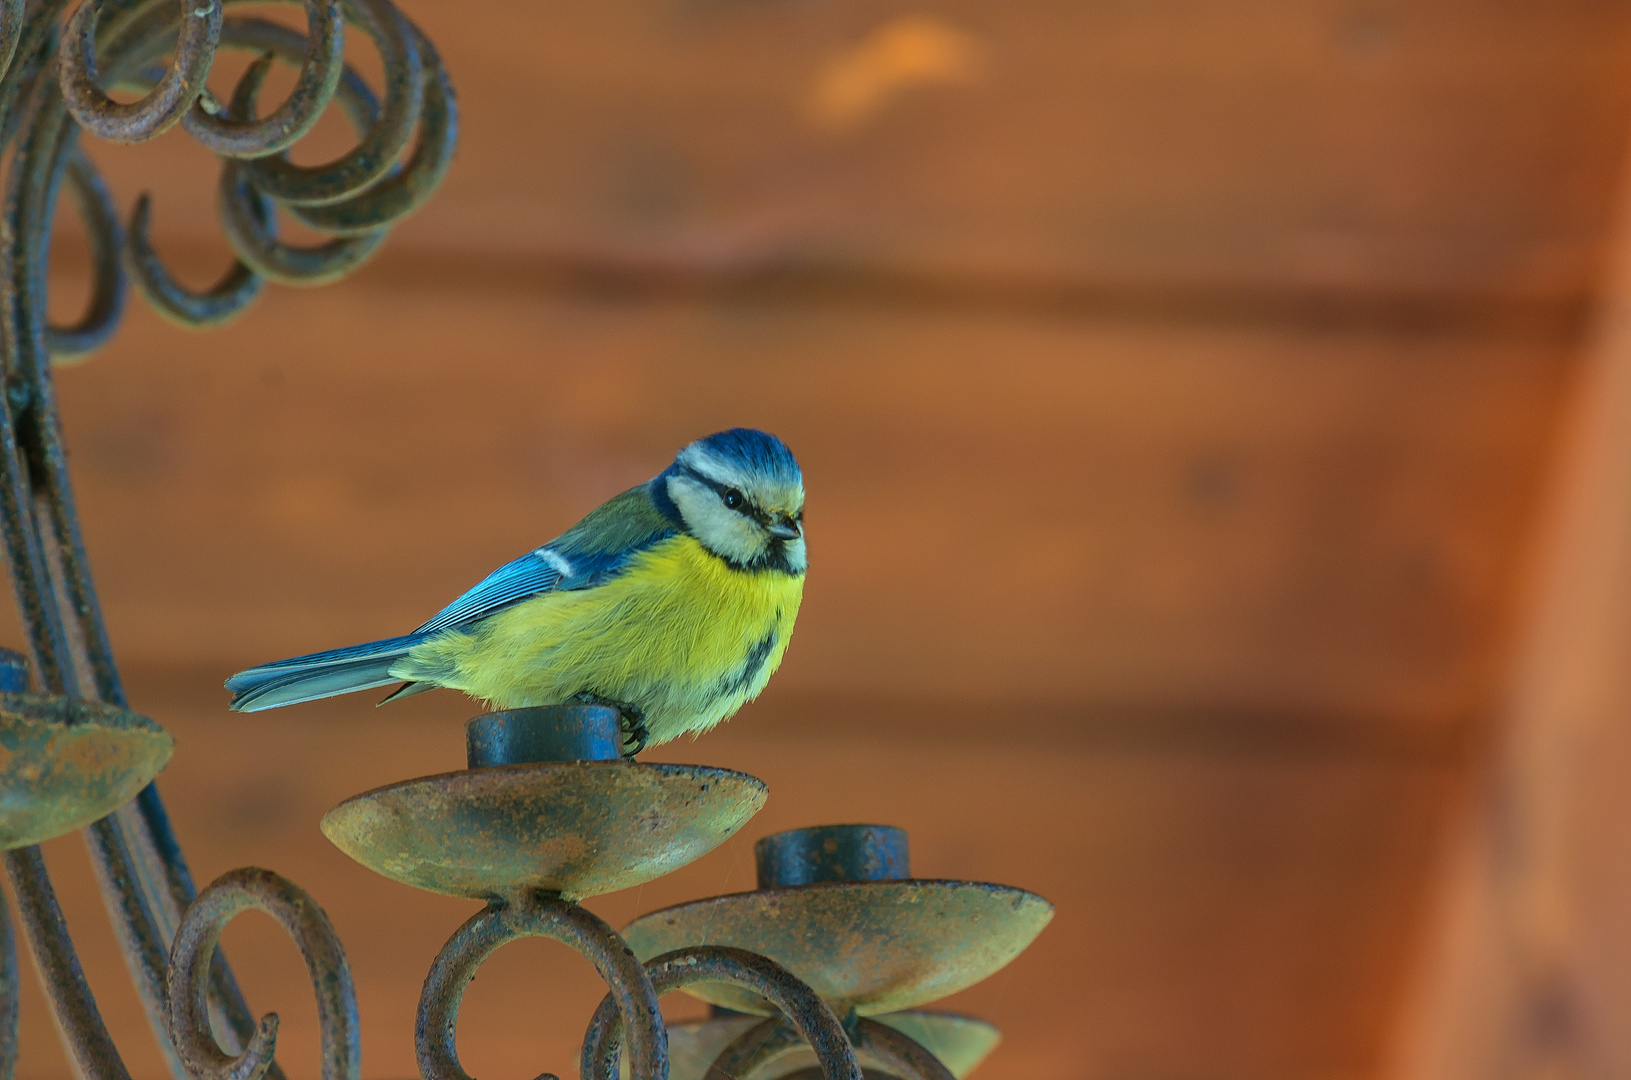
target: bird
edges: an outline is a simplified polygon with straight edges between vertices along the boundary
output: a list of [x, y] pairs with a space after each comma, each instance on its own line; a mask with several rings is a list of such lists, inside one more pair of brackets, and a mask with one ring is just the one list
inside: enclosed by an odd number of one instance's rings
[[438, 687], [458, 689], [494, 709], [578, 703], [610, 705], [619, 711], [625, 757], [688, 733], [700, 734], [729, 718], [760, 693], [783, 659], [802, 599], [807, 563], [802, 472], [793, 454], [777, 436], [753, 428], [734, 428], [694, 440], [656, 477], [609, 499], [561, 535], [498, 568], [410, 634], [259, 665], [228, 678], [232, 711], [256, 712], [401, 682], [379, 705]]

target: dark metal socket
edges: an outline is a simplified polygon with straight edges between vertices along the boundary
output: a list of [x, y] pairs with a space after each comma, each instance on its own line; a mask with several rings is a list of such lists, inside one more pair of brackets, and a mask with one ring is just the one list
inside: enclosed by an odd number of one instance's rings
[[910, 875], [908, 837], [904, 830], [890, 826], [857, 824], [818, 826], [788, 831], [763, 837], [755, 845], [758, 888], [764, 889], [821, 883], [909, 879]]
[[615, 708], [596, 705], [565, 705], [525, 708], [493, 712], [476, 717], [467, 723], [467, 760], [469, 769], [497, 766], [545, 762], [621, 760], [621, 717]]

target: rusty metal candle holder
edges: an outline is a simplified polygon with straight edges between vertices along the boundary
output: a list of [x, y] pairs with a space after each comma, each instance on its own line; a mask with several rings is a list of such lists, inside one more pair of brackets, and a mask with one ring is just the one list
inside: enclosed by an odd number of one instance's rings
[[84, 827], [125, 805], [161, 772], [173, 752], [174, 740], [153, 721], [124, 709], [89, 701], [27, 693], [26, 658], [10, 650], [0, 650], [0, 850], [26, 847]]
[[[1007, 964], [1034, 939], [1052, 917], [1052, 906], [1041, 897], [1021, 889], [988, 883], [910, 878], [904, 832], [889, 827], [854, 825], [798, 830], [767, 837], [756, 846], [760, 889], [690, 902], [646, 915], [624, 929], [637, 955], [650, 956], [703, 941], [745, 949], [771, 957], [799, 975], [836, 1008], [864, 1016], [916, 1008], [974, 984]], [[691, 991], [705, 1001], [740, 1012], [766, 1014], [766, 1004], [732, 988], [707, 986]]]
[[[254, 1017], [217, 946], [226, 924], [250, 908], [270, 913], [301, 948], [318, 1000], [324, 1080], [358, 1080], [360, 1044], [353, 984], [341, 942], [313, 897], [270, 870], [235, 869], [198, 892], [153, 781], [174, 748], [163, 728], [127, 710], [81, 536], [55, 400], [52, 366], [81, 360], [113, 336], [131, 281], [163, 317], [191, 328], [218, 325], [243, 313], [269, 282], [314, 286], [344, 275], [375, 253], [392, 225], [431, 196], [451, 163], [459, 122], [451, 81], [430, 41], [387, 0], [303, 0], [306, 32], [225, 11], [235, 0], [79, 0], [0, 0], [0, 152], [8, 151], [0, 226], [0, 538], [27, 638], [27, 658], [0, 650], [0, 845], [26, 939], [75, 1073], [84, 1080], [130, 1080], [78, 964], [38, 842], [81, 827], [134, 984], [173, 1080], [284, 1080], [275, 1058], [277, 1016]], [[666, 1080], [671, 1036], [656, 1008], [658, 995], [680, 989], [766, 1017], [722, 1017], [672, 1030], [687, 1053], [680, 1080], [717, 1068], [744, 1080], [756, 1069], [820, 1071], [829, 1080], [862, 1080], [858, 1059], [906, 1080], [960, 1078], [996, 1041], [984, 1022], [914, 1009], [1000, 968], [1034, 937], [1052, 911], [1038, 896], [1001, 886], [908, 879], [903, 835], [842, 826], [761, 840], [760, 891], [656, 912], [619, 934], [575, 901], [660, 876], [702, 855], [742, 827], [766, 797], [761, 781], [724, 769], [622, 762], [615, 713], [588, 705], [492, 713], [469, 723], [466, 770], [392, 785], [347, 800], [323, 818], [323, 832], [364, 865], [413, 887], [487, 900], [436, 957], [422, 995], [416, 1045], [424, 1080], [465, 1080], [452, 1036], [464, 986], [495, 948], [523, 936], [556, 937], [590, 958], [610, 987], [584, 1038], [583, 1080], [611, 1080], [624, 1056], [635, 1080]], [[234, 261], [211, 289], [189, 291], [167, 271], [148, 238], [153, 204], [141, 195], [125, 227], [94, 165], [77, 147], [81, 130], [117, 143], [141, 143], [178, 125], [222, 160], [217, 208]], [[66, 186], [89, 238], [95, 278], [86, 313], [69, 327], [47, 323], [47, 260], [53, 211]], [[336, 101], [358, 133], [356, 148], [322, 167], [294, 166], [285, 154]], [[11, 1080], [17, 1057], [17, 972], [10, 911], [0, 897], [0, 1080]], [[220, 48], [259, 54], [223, 103], [205, 85]], [[384, 68], [378, 95], [343, 59], [347, 29], [370, 37]], [[274, 61], [300, 68], [291, 95], [263, 117], [257, 97]], [[332, 238], [305, 248], [278, 238], [280, 214]], [[953, 932], [934, 942], [923, 930], [927, 911]], [[141, 93], [132, 104], [110, 99], [107, 87]]]
[[[739, 948], [775, 960], [811, 987], [847, 1021], [860, 1058], [894, 1075], [961, 1076], [974, 1067], [1000, 1038], [994, 1027], [976, 1019], [918, 1009], [988, 977], [1024, 950], [1052, 918], [1052, 904], [1025, 890], [985, 883], [911, 878], [907, 835], [900, 829], [875, 825], [835, 825], [793, 830], [762, 838], [755, 847], [758, 890], [685, 903], [642, 916], [623, 931], [637, 955], [651, 957], [704, 943]], [[688, 1026], [680, 1037], [688, 1066], [725, 1042], [709, 1068], [734, 1076], [762, 1067], [766, 1077], [791, 1073], [810, 1065], [793, 1034], [764, 1002], [738, 986], [702, 982], [687, 991], [717, 1007], [770, 1019], [719, 1016]]]
[[[735, 834], [764, 803], [766, 787], [752, 776], [713, 767], [638, 763], [622, 758], [618, 711], [600, 706], [570, 705], [511, 710], [477, 717], [467, 724], [467, 769], [378, 788], [343, 802], [323, 818], [322, 829], [344, 852], [386, 877], [428, 891], [486, 899], [489, 906], [462, 925], [437, 956], [424, 986], [415, 1033], [420, 1067], [425, 1080], [469, 1080], [458, 1062], [454, 1034], [463, 991], [482, 963], [503, 944], [528, 936], [552, 937], [590, 959], [608, 985], [635, 1076], [664, 1076], [668, 1071], [666, 1030], [657, 1007], [658, 988], [622, 937], [576, 901], [647, 882], [691, 862]], [[858, 1067], [836, 1016], [814, 993], [772, 962], [739, 951], [699, 950], [686, 955], [716, 977], [768, 995], [817, 1051], [828, 1077], [859, 1079]], [[592, 1055], [614, 1055], [604, 1021], [585, 1050], [585, 1077]]]
[[385, 877], [432, 892], [510, 903], [520, 894], [550, 893], [573, 901], [642, 884], [695, 860], [738, 831], [765, 802], [766, 786], [745, 774], [703, 766], [658, 765], [625, 761], [619, 748], [618, 711], [602, 706], [575, 705], [507, 711], [478, 717], [467, 725], [469, 769], [394, 784], [356, 796], [331, 809], [321, 823], [325, 835], [350, 856]]

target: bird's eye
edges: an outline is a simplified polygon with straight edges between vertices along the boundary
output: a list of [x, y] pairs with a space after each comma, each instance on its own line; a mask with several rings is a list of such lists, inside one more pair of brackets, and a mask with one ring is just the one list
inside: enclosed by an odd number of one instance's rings
[[728, 508], [733, 509], [740, 509], [745, 503], [745, 498], [739, 490], [731, 488], [726, 490], [723, 496], [724, 505]]

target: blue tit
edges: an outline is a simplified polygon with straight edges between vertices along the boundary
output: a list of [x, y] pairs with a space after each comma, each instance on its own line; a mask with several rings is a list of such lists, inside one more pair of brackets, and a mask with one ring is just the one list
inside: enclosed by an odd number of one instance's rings
[[579, 702], [614, 704], [623, 714], [628, 753], [718, 725], [759, 694], [783, 658], [800, 605], [807, 565], [803, 520], [804, 494], [801, 471], [789, 449], [775, 435], [739, 427], [691, 442], [658, 476], [611, 499], [554, 540], [497, 569], [411, 634], [257, 666], [229, 678], [233, 710], [250, 712], [402, 682], [383, 702], [438, 687], [457, 688], [497, 709]]

